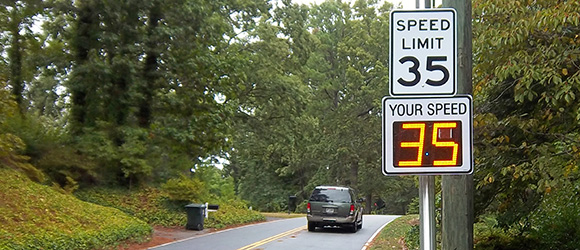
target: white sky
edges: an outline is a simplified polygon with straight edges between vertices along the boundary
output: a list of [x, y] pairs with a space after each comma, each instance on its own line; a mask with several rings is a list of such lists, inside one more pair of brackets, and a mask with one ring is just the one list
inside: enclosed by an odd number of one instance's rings
[[[415, 9], [416, 7], [416, 0], [386, 0], [393, 3], [395, 7], [399, 5], [399, 3], [401, 3], [403, 7], [403, 9]], [[319, 4], [325, 1], [326, 0], [292, 0], [293, 3], [304, 4], [308, 5], [311, 4]], [[425, 7], [424, 6], [424, 0], [420, 0], [421, 8]], [[435, 0], [437, 5], [441, 4], [441, 0]], [[356, 0], [342, 0], [345, 2], [353, 2]]]

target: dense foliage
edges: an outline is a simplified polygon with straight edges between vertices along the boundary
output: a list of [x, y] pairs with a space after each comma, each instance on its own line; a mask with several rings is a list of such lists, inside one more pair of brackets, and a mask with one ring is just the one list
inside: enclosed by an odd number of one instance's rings
[[355, 188], [367, 201], [366, 207], [370, 211], [374, 201], [379, 199], [388, 200], [386, 212], [402, 214], [406, 212], [407, 205], [417, 193], [413, 180], [408, 178], [387, 178], [379, 174], [381, 154], [381, 137], [380, 100], [387, 92], [388, 32], [388, 14], [393, 5], [376, 1], [357, 1], [352, 4], [340, 1], [329, 1], [310, 6], [293, 4], [288, 1], [281, 1], [270, 17], [263, 17], [248, 39], [258, 41], [247, 45], [253, 53], [249, 55], [249, 61], [257, 63], [248, 65], [251, 74], [240, 100], [235, 127], [237, 132], [232, 139], [233, 149], [227, 169], [236, 180], [237, 188], [240, 195], [258, 209], [272, 211], [287, 209], [288, 196], [295, 195], [300, 202], [306, 200], [316, 185], [347, 185]]
[[570, 242], [567, 237], [576, 237], [580, 226], [577, 213], [573, 216], [577, 205], [578, 185], [580, 185], [579, 152], [580, 104], [578, 97], [580, 86], [580, 3], [576, 1], [473, 1], [474, 56], [474, 92], [476, 112], [475, 122], [476, 176], [476, 213], [492, 213], [497, 215], [498, 226], [523, 243], [513, 249], [577, 249], [578, 242]]
[[72, 196], [60, 193], [54, 189], [31, 181], [22, 173], [4, 168], [0, 168], [0, 198], [1, 202], [0, 209], [0, 249], [98, 249], [115, 246], [121, 241], [130, 239], [135, 240], [142, 240], [151, 233], [152, 228], [144, 222], [128, 215], [117, 209], [99, 206], [88, 202], [82, 202]]
[[[3, 126], [5, 130], [21, 138], [26, 146], [26, 153], [34, 164], [62, 186], [105, 184], [132, 186], [136, 184], [158, 183], [187, 170], [208, 157], [220, 155], [226, 149], [232, 121], [227, 119], [234, 108], [217, 99], [237, 95], [234, 91], [245, 80], [245, 73], [236, 64], [240, 63], [238, 36], [250, 27], [268, 6], [264, 1], [254, 0], [208, 1], [119, 1], [107, 2], [90, 0], [74, 1], [51, 0], [47, 1], [19, 1], [3, 3], [0, 9], [2, 54], [0, 79], [8, 84], [14, 101], [23, 117]], [[57, 137], [46, 138], [46, 133]]]
[[[228, 158], [227, 174], [233, 178], [238, 194], [260, 210], [278, 211], [286, 208], [288, 195], [296, 195], [303, 201], [315, 185], [325, 184], [351, 185], [367, 198], [369, 209], [373, 200], [397, 198], [386, 206], [391, 213], [404, 213], [408, 203], [416, 194], [412, 179], [378, 177], [375, 173], [380, 163], [380, 99], [387, 91], [387, 81], [388, 13], [392, 4], [361, 0], [353, 4], [334, 0], [311, 6], [293, 4], [289, 1], [237, 0], [215, 1], [161, 1], [157, 0], [108, 2], [91, 0], [73, 1], [52, 0], [48, 1], [19, 1], [3, 4], [0, 17], [5, 24], [0, 41], [3, 46], [0, 77], [7, 82], [15, 105], [14, 118], [2, 124], [3, 131], [21, 139], [23, 152], [35, 167], [68, 192], [95, 185], [136, 186], [158, 185], [220, 158]], [[196, 192], [215, 184], [197, 183], [188, 192]]]

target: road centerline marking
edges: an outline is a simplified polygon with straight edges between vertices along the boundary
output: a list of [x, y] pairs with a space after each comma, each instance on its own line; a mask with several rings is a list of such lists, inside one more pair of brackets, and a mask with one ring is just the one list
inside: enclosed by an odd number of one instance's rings
[[262, 240], [243, 247], [236, 250], [247, 250], [260, 246], [279, 239], [290, 235], [306, 229], [306, 226], [302, 226], [297, 228], [296, 228], [267, 238]]

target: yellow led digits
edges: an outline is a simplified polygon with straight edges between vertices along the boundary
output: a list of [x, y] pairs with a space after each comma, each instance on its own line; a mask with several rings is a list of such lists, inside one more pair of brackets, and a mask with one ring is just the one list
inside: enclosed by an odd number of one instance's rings
[[454, 122], [448, 122], [444, 123], [442, 122], [434, 123], [433, 128], [432, 144], [438, 147], [453, 147], [452, 155], [450, 160], [434, 160], [433, 163], [434, 166], [453, 166], [457, 164], [458, 144], [453, 141], [438, 141], [439, 128], [456, 128], [457, 124]]
[[403, 148], [410, 148], [415, 147], [418, 149], [417, 156], [415, 160], [405, 161], [399, 161], [399, 166], [421, 166], [422, 163], [423, 149], [425, 133], [424, 134], [425, 128], [425, 123], [406, 123], [401, 127], [404, 129], [419, 129], [419, 140], [414, 142], [401, 142], [400, 145]]
[[[462, 157], [460, 150], [462, 142], [461, 133], [461, 121], [416, 121], [412, 122], [393, 122], [393, 155], [394, 159], [393, 163], [395, 167], [449, 167], [461, 165]], [[427, 135], [431, 135], [431, 140], [425, 139]]]

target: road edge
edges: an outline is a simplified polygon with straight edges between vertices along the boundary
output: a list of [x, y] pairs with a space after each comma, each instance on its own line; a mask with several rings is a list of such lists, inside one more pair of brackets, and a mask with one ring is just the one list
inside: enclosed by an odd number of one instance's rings
[[371, 236], [363, 246], [361, 249], [362, 250], [366, 250], [371, 244], [378, 235], [384, 228], [385, 227], [390, 223], [396, 219], [400, 217], [401, 216], [398, 216], [391, 220], [385, 223], [379, 228], [377, 229], [373, 235], [371, 235]]

